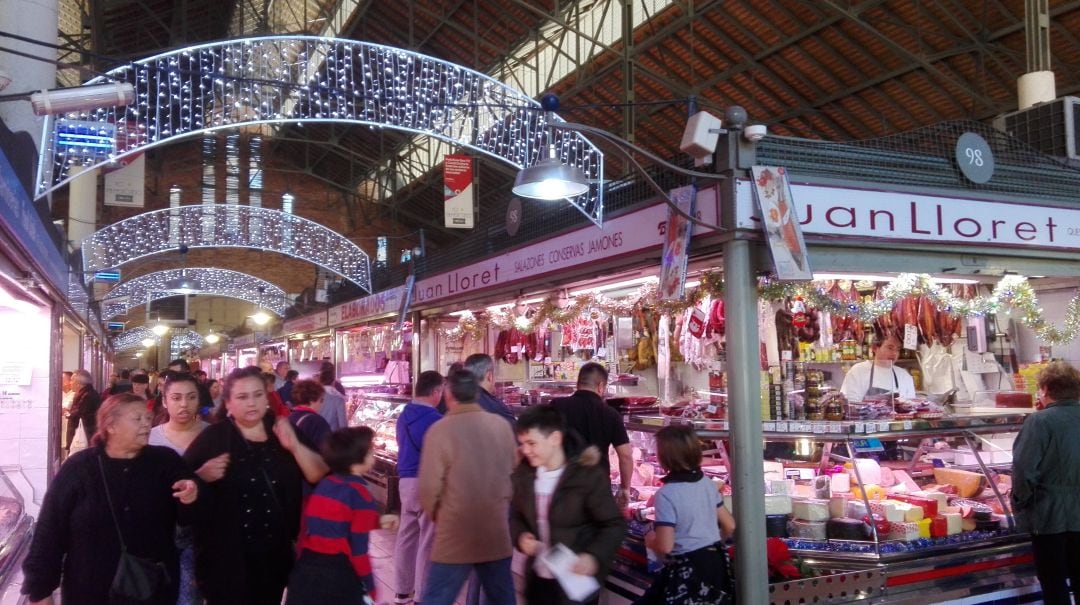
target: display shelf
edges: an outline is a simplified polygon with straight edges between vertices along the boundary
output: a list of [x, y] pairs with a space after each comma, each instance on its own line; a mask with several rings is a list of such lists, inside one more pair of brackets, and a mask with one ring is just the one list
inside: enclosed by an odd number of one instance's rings
[[[972, 416], [934, 419], [914, 428], [866, 432], [766, 431], [766, 483], [783, 501], [790, 502], [782, 530], [772, 518], [772, 530], [785, 537], [790, 548], [798, 554], [837, 564], [840, 570], [854, 561], [879, 564], [982, 548], [994, 544], [1023, 543], [1024, 536], [1016, 532], [1008, 498], [1010, 465], [982, 461], [993, 452], [977, 450], [978, 435], [1012, 433], [1020, 429], [1024, 414], [981, 414]], [[638, 415], [631, 417], [627, 430], [652, 434], [665, 425], [676, 423], [694, 426], [699, 437], [723, 454], [728, 431], [722, 422]], [[968, 446], [979, 464], [934, 468], [922, 459], [921, 447], [936, 441]], [[655, 490], [655, 474], [642, 472], [642, 465], [653, 462], [656, 457], [643, 446], [635, 476], [645, 477], [644, 487], [636, 490], [644, 499]], [[793, 443], [779, 459], [770, 455], [769, 443]], [[920, 448], [903, 447], [904, 441], [921, 439]], [[864, 537], [840, 539], [851, 530]], [[648, 439], [631, 439], [635, 445], [648, 444]], [[843, 481], [834, 484], [834, 474], [846, 475]], [[834, 454], [837, 444], [847, 455]], [[795, 475], [784, 471], [800, 469]]]

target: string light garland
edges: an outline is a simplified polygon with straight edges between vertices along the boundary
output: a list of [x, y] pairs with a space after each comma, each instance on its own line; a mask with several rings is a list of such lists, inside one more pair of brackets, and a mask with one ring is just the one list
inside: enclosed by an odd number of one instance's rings
[[243, 125], [315, 122], [342, 122], [397, 129], [434, 137], [505, 162], [520, 170], [544, 157], [553, 144], [558, 160], [581, 168], [590, 182], [590, 192], [567, 201], [599, 226], [603, 220], [603, 153], [579, 133], [549, 128], [549, 121], [562, 122], [560, 117], [544, 112], [536, 100], [489, 76], [445, 61], [411, 51], [359, 41], [308, 36], [265, 36], [217, 42], [174, 50], [115, 68], [85, 85], [113, 82], [130, 83], [135, 87], [136, 101], [125, 107], [104, 107], [60, 116], [47, 120], [35, 197], [41, 197], [75, 177], [73, 166], [100, 166], [180, 137]]
[[205, 345], [205, 340], [203, 336], [196, 331], [187, 330], [173, 335], [170, 340], [170, 349], [174, 350], [197, 349]]
[[200, 283], [199, 295], [213, 295], [239, 299], [258, 304], [282, 317], [291, 305], [286, 293], [279, 287], [263, 279], [241, 272], [218, 268], [193, 267], [182, 269], [170, 269], [142, 275], [121, 283], [110, 291], [102, 302], [102, 315], [107, 320], [151, 301], [178, 295], [167, 290], [166, 283], [184, 275]]
[[241, 247], [277, 252], [315, 264], [347, 279], [370, 292], [370, 263], [368, 254], [345, 237], [313, 221], [276, 209], [226, 204], [207, 204], [182, 206], [146, 212], [106, 226], [83, 240], [82, 247], [84, 273], [89, 279], [95, 271], [114, 268], [143, 257], [178, 249], [182, 245], [194, 248]]
[[122, 351], [143, 346], [142, 341], [148, 339], [157, 342], [157, 335], [147, 326], [138, 326], [121, 333], [112, 338], [113, 349], [116, 351]]
[[[1059, 345], [1075, 340], [1080, 333], [1080, 294], [1068, 302], [1064, 327], [1054, 326], [1046, 320], [1033, 287], [1024, 277], [1011, 275], [1003, 277], [988, 296], [961, 298], [926, 274], [901, 274], [880, 290], [877, 298], [869, 302], [855, 302], [834, 298], [827, 293], [823, 282], [780, 282], [767, 278], [759, 280], [759, 298], [772, 301], [801, 297], [810, 307], [837, 315], [856, 318], [866, 323], [890, 312], [896, 304], [908, 296], [924, 296], [939, 310], [963, 317], [977, 317], [1008, 312], [1033, 331], [1038, 339], [1048, 344]], [[487, 329], [504, 330], [515, 329], [529, 334], [547, 323], [561, 325], [587, 314], [597, 319], [605, 315], [626, 315], [647, 309], [675, 315], [700, 302], [707, 296], [715, 298], [723, 295], [722, 275], [717, 272], [704, 272], [699, 286], [688, 291], [683, 301], [659, 301], [657, 279], [641, 285], [636, 293], [619, 301], [599, 294], [587, 293], [576, 296], [568, 305], [560, 308], [556, 299], [548, 298], [527, 315], [516, 315], [512, 305], [490, 309], [479, 315], [468, 312], [459, 317], [458, 327], [439, 330], [440, 336], [455, 342], [465, 337], [482, 338]]]

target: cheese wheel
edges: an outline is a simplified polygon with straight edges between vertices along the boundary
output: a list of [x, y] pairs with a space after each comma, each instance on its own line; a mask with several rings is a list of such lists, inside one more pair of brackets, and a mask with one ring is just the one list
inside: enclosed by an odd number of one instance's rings
[[952, 485], [956, 487], [958, 491], [958, 495], [964, 498], [969, 498], [978, 494], [982, 488], [984, 477], [982, 474], [964, 470], [951, 468], [934, 468], [933, 471], [936, 482]]
[[824, 500], [819, 500], [809, 499], [807, 500], [793, 500], [791, 513], [794, 518], [809, 521], [824, 521], [829, 519], [829, 510], [828, 501]]
[[871, 538], [870, 529], [867, 524], [859, 520], [851, 518], [842, 517], [828, 520], [826, 523], [826, 533], [829, 540], [867, 540]]
[[792, 513], [792, 500], [790, 495], [775, 495], [771, 494], [765, 496], [765, 515], [786, 515]]
[[789, 522], [789, 532], [791, 537], [818, 540], [825, 540], [827, 537], [826, 521], [813, 521], [794, 519]]

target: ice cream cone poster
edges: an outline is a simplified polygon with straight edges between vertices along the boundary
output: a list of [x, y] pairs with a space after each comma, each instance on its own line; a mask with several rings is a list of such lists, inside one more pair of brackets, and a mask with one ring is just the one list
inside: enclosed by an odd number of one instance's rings
[[752, 170], [753, 178], [753, 186], [767, 240], [778, 279], [788, 281], [803, 281], [812, 279], [807, 251], [786, 173], [784, 167], [754, 166]]

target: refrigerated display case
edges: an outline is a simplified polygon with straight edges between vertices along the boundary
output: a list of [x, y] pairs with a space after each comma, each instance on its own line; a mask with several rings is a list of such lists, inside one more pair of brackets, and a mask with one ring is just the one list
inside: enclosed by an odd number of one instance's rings
[[[936, 418], [869, 421], [819, 421], [765, 422], [765, 486], [762, 508], [749, 513], [734, 512], [737, 522], [764, 521], [768, 535], [785, 540], [792, 553], [821, 576], [814, 579], [770, 586], [776, 602], [845, 602], [866, 599], [884, 603], [924, 602], [927, 589], [940, 600], [980, 597], [979, 603], [1037, 591], [1028, 536], [1017, 529], [1009, 503], [1011, 484], [1011, 445], [1025, 414], [989, 412]], [[701, 468], [727, 497], [732, 487], [726, 441], [729, 436], [726, 420], [633, 415], [628, 424], [635, 455], [630, 532], [618, 555], [608, 587], [610, 602], [630, 601], [652, 582], [650, 573], [660, 566], [645, 550], [643, 539], [653, 513], [651, 502], [662, 473], [656, 460], [653, 433], [669, 423], [690, 423], [703, 441], [706, 457]]]
[[0, 592], [16, 578], [24, 555], [29, 545], [32, 534], [33, 520], [27, 513], [23, 498], [6, 473], [20, 473], [19, 467], [0, 467]]

